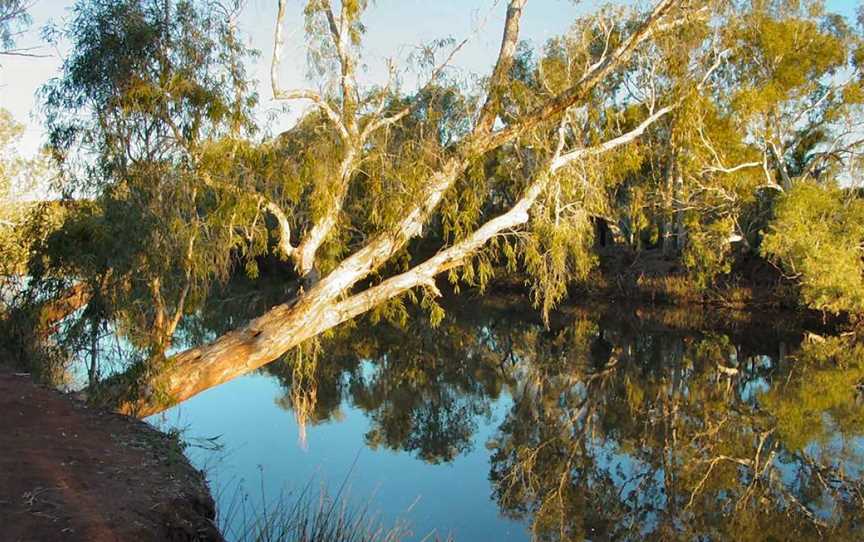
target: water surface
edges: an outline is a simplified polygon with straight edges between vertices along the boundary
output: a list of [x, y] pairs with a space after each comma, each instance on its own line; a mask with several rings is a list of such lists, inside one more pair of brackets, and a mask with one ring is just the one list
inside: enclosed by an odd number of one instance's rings
[[[248, 494], [252, 508], [323, 485], [334, 495], [344, 486], [350, 502], [379, 513], [385, 523], [406, 520], [418, 541], [429, 534], [461, 540], [752, 540], [863, 539], [864, 489], [861, 477], [864, 450], [863, 351], [839, 337], [802, 345], [803, 331], [784, 316], [722, 315], [715, 311], [569, 307], [555, 315], [547, 328], [521, 301], [495, 298], [450, 304], [445, 322], [433, 329], [420, 317], [400, 325], [364, 322], [323, 341], [317, 352], [276, 362], [260, 372], [211, 389], [150, 421], [184, 430], [193, 462], [207, 470], [221, 510], [236, 510], [239, 495]], [[231, 519], [238, 530], [244, 518], [236, 512]], [[221, 452], [207, 449], [213, 441], [222, 446]]]

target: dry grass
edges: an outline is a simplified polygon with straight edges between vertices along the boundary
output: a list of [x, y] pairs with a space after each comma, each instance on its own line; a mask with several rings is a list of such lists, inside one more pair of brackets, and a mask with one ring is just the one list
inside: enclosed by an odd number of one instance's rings
[[[296, 495], [284, 494], [274, 501], [268, 502], [261, 487], [261, 498], [253, 499], [238, 486], [226, 509], [219, 511], [218, 523], [221, 531], [229, 542], [395, 542], [415, 537], [407, 521], [399, 520], [390, 525], [383, 520], [380, 514], [371, 509], [371, 499], [366, 499], [362, 504], [350, 502], [345, 495], [346, 480], [333, 497], [323, 488], [316, 492], [311, 481]], [[423, 542], [430, 542], [442, 540], [433, 533], [422, 538]]]

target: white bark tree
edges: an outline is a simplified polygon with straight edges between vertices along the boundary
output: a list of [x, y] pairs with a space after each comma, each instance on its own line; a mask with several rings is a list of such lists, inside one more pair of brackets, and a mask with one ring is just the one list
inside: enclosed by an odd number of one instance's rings
[[[586, 143], [580, 138], [581, 124], [575, 109], [586, 107], [615, 73], [624, 68], [646, 43], [659, 35], [707, 16], [703, 3], [684, 0], [661, 0], [633, 26], [607, 24], [599, 41], [606, 43], [601, 51], [594, 51], [562, 90], [540, 98], [527, 113], [505, 119], [512, 70], [518, 53], [520, 22], [528, 0], [508, 1], [500, 49], [477, 113], [465, 135], [445, 149], [434, 168], [423, 175], [419, 195], [401, 209], [395, 225], [365, 238], [364, 242], [320, 277], [314, 277], [320, 248], [338, 228], [348, 195], [361, 169], [364, 149], [374, 144], [374, 136], [392, 128], [411, 115], [419, 100], [395, 111], [382, 105], [373, 110], [362, 107], [356, 74], [359, 61], [357, 27], [363, 3], [343, 1], [335, 11], [329, 0], [316, 0], [308, 4], [306, 13], [323, 20], [327, 39], [338, 69], [336, 91], [332, 96], [308, 89], [285, 90], [278, 83], [287, 0], [279, 0], [271, 74], [274, 96], [280, 100], [309, 100], [336, 132], [340, 142], [334, 179], [328, 179], [327, 206], [303, 232], [291, 232], [288, 213], [270, 200], [261, 206], [278, 220], [280, 233], [279, 250], [307, 280], [299, 295], [209, 343], [181, 352], [159, 364], [148, 376], [147, 388], [151, 393], [129, 400], [121, 386], [108, 387], [107, 397], [120, 411], [141, 416], [153, 414], [200, 392], [261, 367], [321, 333], [418, 287], [435, 296], [435, 277], [469, 263], [490, 240], [502, 235], [523, 234], [538, 199], [555, 188], [558, 175], [569, 167], [635, 141], [643, 132], [678, 105], [674, 98], [643, 103], [644, 119], [601, 142]], [[407, 270], [379, 277], [393, 257], [424, 232], [447, 196], [456, 187], [472, 163], [493, 152], [516, 153], [523, 138], [545, 139], [533, 152], [530, 178], [510, 205], [496, 216], [484, 218], [472, 231], [446, 243], [436, 254], [410, 266]], [[425, 88], [433, 86], [462, 43], [433, 72]], [[694, 87], [708, 79], [703, 74], [694, 79]]]

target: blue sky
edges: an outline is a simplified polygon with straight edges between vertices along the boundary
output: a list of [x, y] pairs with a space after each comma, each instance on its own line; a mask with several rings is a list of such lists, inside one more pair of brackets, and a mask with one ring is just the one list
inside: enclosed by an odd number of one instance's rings
[[[381, 81], [385, 76], [385, 58], [405, 59], [416, 45], [450, 36], [459, 40], [470, 36], [471, 40], [455, 60], [455, 69], [484, 74], [489, 70], [498, 48], [507, 0], [377, 0], [367, 16], [366, 59], [368, 66], [367, 79]], [[23, 154], [34, 153], [42, 140], [42, 131], [35, 115], [35, 91], [57, 73], [64, 50], [62, 44], [59, 50], [43, 48], [46, 58], [30, 59], [12, 57], [0, 59], [0, 107], [10, 110], [18, 121], [26, 124], [27, 128], [21, 148]], [[281, 106], [273, 102], [269, 84], [269, 68], [277, 0], [247, 0], [239, 25], [252, 47], [263, 53], [249, 71], [258, 79], [261, 101], [260, 112], [262, 116]], [[597, 0], [530, 0], [523, 17], [522, 37], [540, 45], [550, 37], [564, 32], [577, 15], [595, 9], [604, 2]], [[304, 86], [305, 58], [300, 12], [302, 0], [290, 0], [286, 31], [286, 46], [281, 73], [281, 84], [286, 88]], [[21, 39], [19, 47], [38, 45], [38, 29], [50, 20], [60, 24], [67, 17], [74, 0], [36, 0], [32, 13], [34, 21], [33, 30]], [[857, 5], [857, 0], [827, 0], [828, 9], [852, 17]], [[282, 116], [276, 127], [289, 123], [302, 104], [293, 104], [291, 113]]]

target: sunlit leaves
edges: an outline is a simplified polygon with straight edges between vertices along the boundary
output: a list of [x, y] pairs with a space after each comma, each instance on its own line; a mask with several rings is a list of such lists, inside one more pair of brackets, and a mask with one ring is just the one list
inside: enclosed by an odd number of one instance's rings
[[735, 230], [734, 219], [726, 217], [704, 225], [697, 223], [688, 225], [688, 241], [682, 255], [682, 261], [691, 273], [691, 276], [698, 288], [703, 289], [710, 287], [716, 276], [727, 273], [731, 270], [731, 260], [730, 255], [732, 248], [729, 240]]
[[24, 272], [31, 247], [56, 225], [57, 215], [53, 209], [41, 213], [32, 202], [27, 202], [38, 195], [38, 189], [44, 189], [51, 172], [50, 164], [45, 156], [40, 154], [33, 158], [27, 158], [21, 155], [18, 148], [24, 131], [24, 126], [15, 121], [10, 112], [0, 107], [0, 289], [3, 299], [0, 303], [0, 307], [11, 301], [11, 295], [5, 288], [17, 282], [14, 277]]
[[42, 245], [33, 270], [34, 288], [58, 275], [81, 280], [98, 293], [98, 312], [83, 313], [82, 318], [115, 320], [137, 347], [159, 351], [169, 345], [178, 320], [202, 304], [212, 283], [226, 280], [238, 253], [263, 253], [268, 245], [259, 198], [249, 197], [246, 187], [265, 182], [266, 172], [251, 174], [241, 167], [267, 162], [266, 153], [243, 139], [255, 132], [248, 115], [256, 100], [242, 65], [250, 54], [234, 35], [235, 30], [225, 11], [208, 1], [84, 0], [78, 2], [65, 34], [75, 45], [64, 63], [62, 77], [50, 82], [42, 91], [51, 151], [64, 176], [58, 187], [69, 198], [89, 198], [93, 205], [78, 211]]
[[864, 313], [864, 261], [861, 254], [864, 249], [864, 202], [853, 193], [844, 191], [835, 185], [821, 186], [815, 183], [802, 181], [780, 201], [776, 215], [764, 240], [762, 250], [769, 257], [776, 259], [788, 273], [799, 281], [804, 302], [812, 308], [833, 313], [849, 312], [854, 315]]

